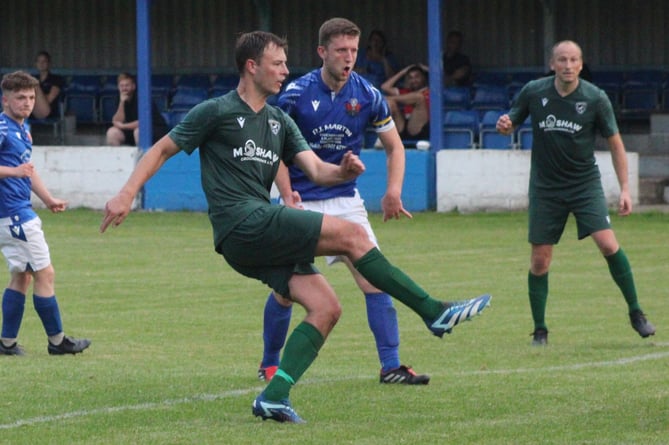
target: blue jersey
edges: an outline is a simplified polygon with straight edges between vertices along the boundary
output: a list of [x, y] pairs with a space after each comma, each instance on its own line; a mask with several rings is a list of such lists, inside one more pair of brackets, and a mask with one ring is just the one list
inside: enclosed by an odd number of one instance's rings
[[[320, 67], [288, 84], [279, 98], [279, 106], [294, 119], [303, 135], [314, 152], [323, 160], [338, 165], [347, 150], [359, 155], [363, 145], [365, 131], [369, 126], [379, 131], [385, 131], [394, 125], [387, 103], [381, 93], [362, 77], [353, 71], [341, 91], [335, 94], [323, 81]], [[356, 180], [334, 186], [325, 187], [314, 184], [297, 166], [290, 166], [290, 173], [292, 188], [300, 193], [302, 199], [306, 201], [327, 199], [341, 196], [350, 197], [355, 195]]]
[[[36, 214], [32, 208], [30, 199], [32, 183], [29, 177], [18, 178], [14, 177], [0, 178], [0, 218], [12, 217], [12, 223], [19, 224], [34, 218]], [[32, 147], [32, 140], [30, 135], [23, 125], [11, 119], [6, 114], [0, 113], [0, 166], [15, 167], [31, 161]]]

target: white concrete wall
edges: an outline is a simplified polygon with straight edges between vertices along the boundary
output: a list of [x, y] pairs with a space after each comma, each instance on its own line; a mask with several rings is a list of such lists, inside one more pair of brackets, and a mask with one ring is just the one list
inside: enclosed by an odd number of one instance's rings
[[[515, 150], [442, 150], [437, 153], [436, 164], [436, 194], [438, 211], [450, 211], [457, 210], [461, 212], [520, 210], [527, 208], [527, 187], [529, 179], [530, 152]], [[133, 170], [140, 153], [136, 147], [78, 146], [35, 146], [33, 150], [33, 161], [44, 182], [54, 196], [67, 200], [71, 208], [83, 207], [103, 210], [105, 202], [121, 188]], [[609, 152], [597, 152], [596, 157], [601, 173], [607, 200], [612, 207], [616, 205], [619, 189]], [[638, 153], [628, 152], [630, 190], [634, 204], [638, 204]], [[33, 202], [36, 207], [43, 207], [40, 200], [33, 196]], [[410, 180], [404, 186], [410, 186]]]
[[[68, 201], [70, 208], [84, 207], [94, 209], [103, 209], [107, 200], [117, 193], [127, 179], [134, 168], [140, 152], [136, 147], [123, 146], [119, 147], [97, 146], [33, 146], [32, 160], [43, 181], [53, 196]], [[32, 204], [37, 208], [44, 208], [43, 203], [33, 194]]]
[[[529, 181], [530, 160], [531, 152], [518, 150], [442, 150], [437, 153], [436, 166], [437, 183], [436, 188], [437, 211], [445, 212], [456, 210], [460, 212], [520, 210], [526, 209], [528, 204], [527, 189]], [[604, 191], [610, 206], [615, 208], [619, 194], [619, 186], [611, 160], [610, 151], [597, 151], [596, 160], [601, 172]], [[638, 204], [638, 153], [628, 152], [629, 183], [633, 204]]]

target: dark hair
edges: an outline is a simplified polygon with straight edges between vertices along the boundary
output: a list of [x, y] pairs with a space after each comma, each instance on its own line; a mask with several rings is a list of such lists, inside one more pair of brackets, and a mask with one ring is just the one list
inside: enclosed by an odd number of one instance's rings
[[36, 58], [42, 56], [46, 58], [47, 62], [51, 63], [51, 58], [50, 54], [46, 50], [42, 50], [37, 53]]
[[463, 34], [462, 32], [457, 30], [452, 30], [454, 31], [450, 31], [447, 35], [447, 39], [452, 37], [456, 37], [460, 39], [462, 42], [463, 38]]
[[39, 85], [39, 81], [35, 77], [24, 71], [16, 71], [14, 72], [8, 73], [3, 76], [0, 86], [3, 92], [2, 93], [19, 91], [29, 89], [36, 89]]
[[254, 31], [241, 34], [238, 39], [235, 46], [235, 60], [239, 74], [243, 73], [246, 61], [250, 59], [259, 62], [266, 48], [272, 44], [287, 51], [287, 40], [272, 33], [263, 31]]
[[343, 18], [331, 18], [322, 24], [319, 30], [319, 46], [326, 46], [334, 36], [346, 35], [355, 37], [360, 36], [361, 32], [358, 26], [350, 20]]
[[427, 81], [428, 76], [428, 72], [421, 67], [420, 65], [416, 64], [414, 65], [413, 65], [407, 70], [407, 74], [408, 74], [415, 71], [420, 72], [426, 79]]
[[387, 45], [387, 40], [385, 34], [380, 30], [376, 29], [371, 31], [368, 37], [368, 41], [375, 35], [379, 37], [383, 43], [384, 49]]

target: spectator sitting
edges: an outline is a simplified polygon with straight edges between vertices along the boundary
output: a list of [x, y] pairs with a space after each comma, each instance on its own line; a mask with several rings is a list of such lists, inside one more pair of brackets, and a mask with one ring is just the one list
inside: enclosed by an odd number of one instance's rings
[[443, 58], [444, 81], [446, 86], [467, 86], [471, 85], [472, 69], [470, 58], [461, 52], [463, 41], [463, 34], [459, 31], [452, 31], [448, 33], [446, 44], [446, 51]]
[[[405, 140], [429, 140], [430, 136], [429, 125], [430, 107], [428, 81], [428, 67], [423, 64], [416, 64], [405, 67], [382, 84], [381, 89], [385, 95], [392, 115], [401, 138]], [[400, 88], [396, 86], [400, 79], [404, 79], [404, 86]]]
[[[107, 130], [106, 137], [106, 144], [111, 146], [130, 145], [137, 145], [139, 141], [138, 101], [136, 91], [136, 83], [134, 77], [127, 73], [120, 73], [117, 79], [117, 83], [119, 91], [119, 103], [118, 108], [112, 119], [112, 126]], [[154, 143], [168, 132], [168, 127], [156, 105], [152, 101], [152, 138]]]
[[360, 49], [358, 55], [356, 63], [356, 71], [362, 75], [372, 83], [375, 87], [380, 88], [381, 84], [393, 75], [397, 71], [398, 65], [392, 53], [388, 51], [386, 38], [383, 32], [379, 30], [373, 30], [368, 37], [367, 47]]
[[35, 63], [38, 73], [35, 77], [39, 80], [39, 84], [40, 88], [36, 92], [36, 101], [34, 110], [32, 116], [39, 119], [48, 118], [60, 118], [59, 99], [64, 89], [65, 82], [64, 78], [51, 72], [51, 55], [46, 51], [40, 51], [36, 57]]

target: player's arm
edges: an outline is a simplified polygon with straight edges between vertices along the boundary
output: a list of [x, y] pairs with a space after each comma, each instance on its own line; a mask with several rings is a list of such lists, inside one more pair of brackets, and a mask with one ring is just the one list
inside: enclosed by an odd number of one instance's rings
[[364, 165], [358, 156], [349, 151], [344, 154], [340, 165], [325, 162], [321, 159], [311, 150], [306, 150], [298, 153], [294, 156], [293, 161], [307, 176], [313, 182], [322, 186], [333, 186], [353, 179], [363, 173], [365, 169]]
[[620, 133], [616, 133], [606, 139], [608, 143], [612, 158], [612, 162], [614, 167], [620, 188], [619, 207], [618, 211], [619, 215], [624, 216], [629, 215], [632, 211], [632, 202], [629, 187], [628, 164], [624, 144], [620, 135]]
[[106, 202], [104, 215], [102, 223], [99, 231], [104, 232], [109, 225], [117, 226], [122, 223], [130, 211], [132, 203], [137, 194], [144, 185], [161, 167], [166, 161], [177, 153], [179, 149], [175, 142], [167, 134], [157, 142], [145, 153], [136, 166], [130, 177], [118, 193], [118, 194]]
[[53, 197], [39, 175], [36, 169], [32, 171], [31, 178], [31, 189], [35, 194], [46, 206], [50, 210], [55, 213], [64, 211], [67, 206], [67, 202], [63, 200]]
[[299, 203], [301, 201], [301, 197], [297, 191], [293, 191], [288, 168], [281, 160], [274, 182], [278, 189], [283, 202], [287, 207], [300, 208]]
[[398, 219], [403, 214], [411, 219], [412, 215], [408, 211], [404, 209], [401, 199], [405, 169], [405, 149], [400, 137], [395, 126], [388, 131], [378, 133], [379, 138], [383, 145], [387, 156], [387, 186], [385, 194], [382, 199], [383, 221], [393, 218]]

